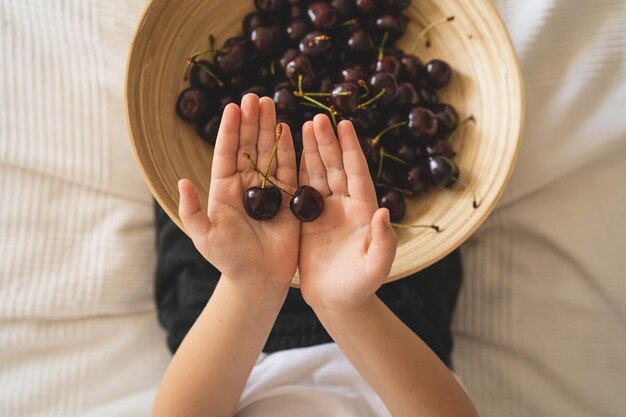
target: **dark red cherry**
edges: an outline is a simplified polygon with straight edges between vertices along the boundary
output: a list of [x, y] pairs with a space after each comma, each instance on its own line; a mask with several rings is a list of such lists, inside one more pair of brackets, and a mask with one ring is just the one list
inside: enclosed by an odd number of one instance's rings
[[439, 155], [432, 156], [427, 159], [426, 170], [429, 181], [434, 185], [440, 188], [447, 188], [452, 186], [459, 179], [459, 168], [453, 160], [445, 156]]
[[373, 133], [379, 123], [380, 115], [377, 109], [367, 107], [367, 108], [359, 110], [351, 116], [347, 118], [352, 122], [355, 129], [358, 135], [363, 135], [367, 133]]
[[204, 60], [200, 60], [193, 63], [189, 76], [191, 86], [198, 87], [202, 87], [210, 92], [219, 91], [221, 88], [215, 76], [210, 74], [209, 70], [214, 74], [217, 72], [214, 66], [208, 61]]
[[273, 98], [275, 105], [277, 113], [282, 114], [292, 114], [297, 113], [298, 109], [298, 101], [293, 94], [293, 89], [288, 86], [284, 84], [278, 87], [277, 87], [273, 95]]
[[389, 10], [400, 11], [405, 9], [410, 4], [411, 0], [379, 0], [380, 2], [381, 9], [385, 10]]
[[298, 87], [300, 75], [302, 77], [302, 89], [310, 89], [314, 84], [315, 78], [310, 60], [305, 55], [298, 55], [288, 62], [285, 68], [285, 76], [294, 87]]
[[402, 36], [406, 30], [406, 26], [407, 20], [405, 16], [401, 14], [384, 14], [375, 19], [375, 27], [381, 36], [385, 33], [389, 33], [389, 40], [395, 40]]
[[427, 190], [429, 185], [423, 167], [419, 166], [411, 166], [407, 172], [406, 179], [406, 185], [414, 194], [418, 194], [423, 192]]
[[337, 8], [338, 15], [340, 19], [344, 19], [346, 20], [352, 17], [355, 11], [355, 4], [354, 0], [331, 0], [331, 4], [336, 10]]
[[308, 15], [313, 25], [319, 30], [328, 31], [334, 27], [338, 20], [338, 11], [327, 2], [325, 1], [317, 1], [312, 3], [308, 7]]
[[370, 16], [373, 15], [377, 12], [379, 4], [379, 0], [356, 0], [356, 5], [358, 12], [366, 16]]
[[283, 72], [284, 72], [288, 63], [299, 54], [299, 50], [295, 48], [288, 48], [279, 59], [278, 63]]
[[434, 89], [440, 88], [446, 85], [449, 81], [451, 77], [452, 73], [450, 65], [443, 61], [435, 59], [427, 63], [424, 67], [424, 79], [429, 86]]
[[435, 91], [431, 90], [427, 88], [421, 88], [418, 90], [418, 94], [420, 97], [420, 102], [425, 104], [426, 105], [431, 105], [437, 103], [438, 103], [438, 97]]
[[412, 83], [407, 82], [403, 82], [398, 85], [398, 93], [396, 99], [393, 103], [394, 106], [400, 110], [405, 111], [419, 104], [420, 100], [417, 92], [415, 88]]
[[292, 45], [297, 45], [300, 41], [306, 34], [310, 32], [310, 25], [306, 20], [302, 19], [293, 19], [286, 25], [285, 29], [287, 38]]
[[458, 126], [459, 119], [458, 114], [455, 109], [451, 105], [445, 104], [440, 104], [433, 109], [435, 116], [437, 119], [439, 132], [443, 134], [451, 132]]
[[189, 123], [197, 123], [206, 117], [211, 111], [213, 106], [210, 101], [207, 91], [202, 88], [190, 87], [181, 92], [177, 100], [176, 109], [178, 116], [183, 120]]
[[394, 190], [381, 189], [380, 194], [378, 199], [378, 203], [379, 207], [388, 209], [390, 214], [390, 220], [393, 222], [399, 222], [404, 216], [406, 209], [406, 203], [404, 198], [401, 193]]
[[424, 148], [427, 155], [432, 156], [440, 155], [448, 157], [454, 157], [456, 154], [452, 148], [449, 142], [445, 137], [439, 137], [427, 145]]
[[314, 188], [304, 184], [297, 189], [290, 201], [290, 208], [295, 217], [304, 222], [310, 222], [315, 220], [322, 214], [324, 207], [324, 201], [320, 193]]
[[301, 4], [296, 3], [290, 5], [290, 9], [289, 16], [292, 19], [301, 19], [306, 20], [308, 16], [307, 15], [307, 10], [305, 6]]
[[237, 75], [226, 80], [225, 88], [229, 91], [236, 95], [238, 95], [242, 91], [248, 86], [249, 78], [242, 74], [241, 75]]
[[279, 211], [282, 204], [282, 192], [273, 186], [263, 188], [259, 187], [250, 187], [245, 191], [243, 199], [243, 205], [245, 210], [249, 217], [259, 221], [270, 220], [276, 216]]
[[377, 102], [381, 104], [386, 104], [390, 102], [397, 97], [397, 85], [396, 78], [392, 75], [388, 73], [382, 72], [373, 74], [369, 81], [371, 95], [374, 96], [378, 95], [384, 88], [384, 92], [378, 100]]
[[413, 55], [405, 55], [400, 59], [402, 66], [402, 78], [407, 81], [414, 83], [419, 82], [421, 76], [422, 70], [422, 64], [420, 59]]
[[249, 37], [252, 30], [259, 26], [266, 26], [270, 23], [265, 15], [257, 11], [250, 13], [246, 15], [243, 21], [242, 26], [245, 36]]
[[354, 59], [371, 59], [375, 54], [375, 45], [370, 35], [362, 29], [356, 29], [349, 33], [346, 43], [346, 52]]
[[255, 0], [254, 2], [255, 6], [258, 10], [267, 14], [275, 14], [285, 9], [289, 4], [288, 0]]
[[281, 42], [282, 36], [280, 28], [277, 26], [258, 26], [250, 32], [250, 40], [261, 56], [272, 56], [279, 50]]
[[388, 73], [392, 75], [398, 80], [400, 74], [401, 68], [401, 62], [395, 57], [390, 55], [386, 55], [377, 60], [375, 67], [375, 72], [384, 72]]
[[[332, 91], [332, 94], [329, 101], [331, 106], [337, 111], [344, 116], [349, 116], [353, 114], [357, 111], [357, 93], [358, 89], [357, 84], [345, 82], [343, 83], [336, 84]], [[340, 93], [346, 93], [341, 95]]]
[[300, 52], [304, 55], [313, 60], [317, 59], [325, 55], [331, 49], [331, 42], [330, 37], [323, 33], [318, 31], [314, 31], [307, 34], [300, 40], [299, 45]]
[[319, 84], [318, 91], [321, 93], [331, 93], [335, 83], [333, 79], [329, 76], [325, 76], [319, 80]]
[[387, 168], [383, 168], [380, 174], [379, 181], [381, 183], [389, 185], [392, 185], [396, 184], [399, 178], [398, 172], [395, 170]]
[[246, 67], [249, 56], [249, 52], [245, 46], [241, 44], [234, 44], [224, 50], [217, 51], [214, 58], [215, 66], [219, 69], [221, 73], [227, 76], [233, 76], [242, 72]]
[[375, 147], [370, 145], [372, 138], [370, 137], [366, 137], [362, 139], [359, 139], [359, 143], [364, 154], [367, 162], [370, 167], [375, 170], [378, 166], [380, 158], [379, 150]]
[[395, 154], [400, 158], [407, 162], [414, 162], [418, 156], [417, 148], [414, 144], [406, 140], [402, 140], [401, 142], [396, 144], [396, 149]]
[[362, 66], [357, 64], [357, 65], [348, 66], [341, 69], [339, 77], [340, 82], [351, 82], [356, 84], [360, 80], [364, 80], [366, 76], [365, 70]]
[[216, 140], [221, 118], [222, 116], [218, 115], [210, 118], [205, 122], [200, 122], [196, 127], [196, 131], [199, 136], [204, 140], [210, 144], [215, 145]]
[[427, 139], [433, 137], [437, 132], [438, 127], [437, 120], [432, 112], [425, 108], [419, 107], [415, 107], [410, 110], [408, 121], [408, 129], [413, 135], [415, 137], [419, 139]]

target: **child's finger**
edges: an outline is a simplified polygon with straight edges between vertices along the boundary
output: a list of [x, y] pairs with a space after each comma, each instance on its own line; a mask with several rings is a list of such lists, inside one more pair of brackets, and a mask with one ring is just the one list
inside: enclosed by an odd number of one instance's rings
[[348, 195], [348, 189], [346, 176], [343, 165], [341, 149], [337, 138], [334, 133], [333, 128], [329, 119], [326, 115], [319, 114], [314, 117], [313, 121], [314, 129], [320, 156], [325, 166], [327, 173], [327, 180], [331, 191], [335, 194], [344, 195]]
[[374, 277], [382, 280], [388, 276], [394, 259], [397, 246], [397, 239], [389, 218], [389, 211], [385, 208], [379, 208], [374, 214], [371, 223], [371, 231], [372, 239], [367, 252], [367, 259], [366, 264], [369, 277]]
[[237, 171], [242, 172], [253, 170], [249, 161], [242, 157], [243, 153], [248, 153], [253, 161], [257, 161], [257, 142], [259, 126], [259, 98], [254, 94], [247, 94], [242, 98], [241, 105], [241, 118], [240, 127], [239, 146], [237, 158]]
[[[257, 156], [257, 164], [262, 171], [265, 172], [268, 164], [273, 147], [275, 143], [276, 135], [276, 115], [274, 101], [269, 97], [264, 97], [260, 99], [259, 106], [259, 125], [258, 140], [256, 144]], [[274, 175], [276, 171], [276, 162], [274, 159], [270, 171], [270, 175]]]
[[208, 215], [202, 208], [200, 200], [196, 189], [192, 182], [186, 179], [181, 179], [178, 183], [178, 187], [180, 195], [179, 208], [179, 215], [188, 235], [194, 242], [198, 242], [200, 238], [208, 233], [210, 227], [210, 223]]
[[277, 162], [275, 171], [276, 171], [275, 175], [278, 180], [284, 184], [289, 186], [295, 189], [297, 186], [297, 170], [295, 150], [290, 129], [288, 125], [283, 123], [281, 124], [282, 132], [280, 140], [278, 145], [276, 158]]
[[376, 197], [374, 188], [365, 157], [362, 150], [352, 123], [349, 121], [345, 120], [340, 122], [338, 128], [339, 142], [342, 152], [343, 164], [347, 180], [347, 186], [350, 197], [369, 203], [376, 204]]
[[238, 106], [231, 103], [225, 107], [220, 124], [215, 146], [211, 172], [212, 179], [217, 179], [226, 178], [234, 175], [237, 169], [237, 163], [238, 157], [237, 153], [238, 147], [240, 128], [240, 110]]
[[309, 185], [317, 189], [324, 198], [332, 194], [327, 181], [327, 172], [319, 152], [312, 121], [308, 121], [304, 123], [302, 130], [303, 136], [303, 155], [306, 161], [306, 169], [308, 176]]
[[304, 153], [302, 153], [300, 159], [300, 167], [298, 177], [298, 184], [299, 186], [304, 185], [310, 185], [309, 182], [308, 173], [306, 167], [306, 159]]

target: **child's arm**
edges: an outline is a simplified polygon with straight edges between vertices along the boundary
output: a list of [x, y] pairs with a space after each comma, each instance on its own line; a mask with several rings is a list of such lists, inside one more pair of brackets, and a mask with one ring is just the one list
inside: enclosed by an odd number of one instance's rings
[[376, 297], [375, 293], [389, 273], [396, 249], [397, 241], [386, 209], [378, 209], [375, 193], [365, 160], [352, 125], [348, 122], [341, 122], [338, 127], [339, 141], [335, 136], [327, 117], [319, 115], [303, 126], [304, 154], [301, 165], [300, 182], [318, 188], [325, 200], [325, 210], [321, 217], [311, 223], [303, 223], [301, 229], [299, 266], [302, 294], [345, 355], [378, 394], [394, 416], [477, 416], [475, 409], [462, 388], [447, 368], [419, 337], [408, 328]]
[[[284, 198], [282, 207], [275, 218], [269, 221], [254, 221], [246, 215], [242, 203], [245, 188], [260, 185], [261, 179], [242, 155], [247, 152], [262, 169], [266, 168], [275, 140], [275, 113], [273, 101], [269, 98], [258, 99], [254, 94], [244, 96], [240, 109], [235, 105], [226, 106], [215, 148], [207, 213], [202, 210], [197, 192], [191, 182], [182, 179], [179, 184], [181, 219], [194, 244], [201, 254], [222, 272], [222, 276], [206, 307], [177, 350], [161, 382], [154, 405], [153, 416], [179, 417], [216, 416], [233, 416], [244, 386], [287, 294], [290, 281], [296, 270], [298, 252], [299, 224], [288, 208], [288, 199]], [[283, 131], [279, 144], [276, 159], [268, 175], [284, 188], [293, 192], [296, 187], [295, 154], [288, 126], [283, 125]]]

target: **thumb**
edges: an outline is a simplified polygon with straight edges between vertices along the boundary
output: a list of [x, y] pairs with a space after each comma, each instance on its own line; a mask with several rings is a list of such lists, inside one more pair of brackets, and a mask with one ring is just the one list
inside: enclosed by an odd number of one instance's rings
[[379, 208], [374, 214], [371, 223], [371, 228], [372, 240], [367, 252], [367, 264], [369, 274], [382, 280], [388, 276], [395, 256], [397, 244], [397, 238], [391, 224], [388, 209], [384, 208]]
[[202, 208], [200, 200], [196, 189], [192, 182], [186, 179], [181, 179], [178, 183], [178, 187], [180, 195], [179, 208], [179, 215], [184, 226], [190, 238], [194, 241], [198, 238], [207, 234], [209, 230], [210, 224], [209, 218], [207, 214]]

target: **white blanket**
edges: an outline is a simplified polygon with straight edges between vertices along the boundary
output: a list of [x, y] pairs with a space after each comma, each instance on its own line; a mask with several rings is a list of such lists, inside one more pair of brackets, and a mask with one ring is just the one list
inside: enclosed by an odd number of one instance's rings
[[[143, 6], [144, 0], [0, 0], [0, 416], [147, 416], [158, 381], [169, 358], [153, 303], [154, 235], [150, 196], [131, 158], [123, 112], [124, 65], [131, 36]], [[512, 183], [500, 207], [463, 249], [466, 279], [455, 321], [456, 345], [455, 364], [483, 417], [622, 416], [626, 407], [626, 287], [624, 278], [626, 237], [626, 163], [626, 7], [622, 1], [536, 0], [527, 1], [497, 0], [520, 54], [527, 87], [526, 137]]]

